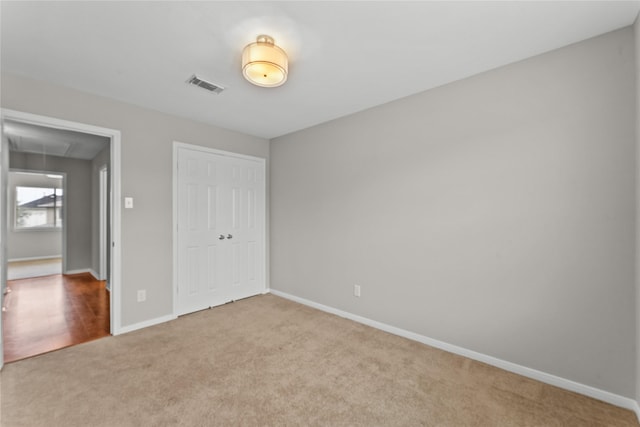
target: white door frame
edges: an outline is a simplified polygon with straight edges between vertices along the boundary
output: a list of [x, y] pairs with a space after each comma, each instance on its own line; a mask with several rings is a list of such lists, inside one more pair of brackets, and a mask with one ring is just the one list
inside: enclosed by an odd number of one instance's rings
[[[108, 173], [106, 164], [99, 167], [99, 252], [99, 270], [98, 275], [100, 280], [107, 280], [107, 249], [108, 245], [107, 238], [107, 229], [108, 211], [107, 213], [108, 204], [107, 200], [108, 196], [108, 188], [107, 181]], [[110, 290], [110, 283], [107, 284]]]
[[[111, 235], [110, 292], [110, 331], [113, 336], [121, 333], [121, 235], [121, 214], [120, 210], [121, 204], [121, 131], [55, 118], [7, 109], [0, 109], [0, 116], [1, 120], [9, 120], [51, 128], [74, 131], [107, 137], [110, 141], [111, 171], [110, 177], [111, 185], [111, 213], [110, 217]], [[2, 264], [2, 268], [6, 270], [6, 255], [3, 255]], [[4, 231], [8, 225], [5, 220], [1, 225]], [[7, 182], [3, 181], [2, 186], [6, 189]], [[2, 281], [6, 281], [6, 277], [3, 273]], [[1, 330], [0, 331], [0, 342], [2, 341]]]
[[[8, 207], [4, 205], [8, 199], [8, 194], [7, 190], [8, 186], [8, 169], [9, 161], [8, 146], [9, 148], [8, 139], [4, 132], [4, 121], [2, 117], [2, 113], [0, 110], [0, 129], [1, 133], [0, 156], [0, 307], [4, 307], [4, 292], [6, 287], [7, 277], [7, 247], [6, 240], [8, 232]], [[4, 365], [3, 350], [2, 323], [2, 316], [0, 312], [0, 370]]]
[[[210, 148], [202, 146], [173, 141], [173, 198], [172, 202], [173, 208], [173, 314], [174, 318], [178, 316], [178, 202], [178, 152], [181, 148], [229, 157], [252, 160], [262, 163], [266, 174], [266, 159], [258, 157]], [[264, 226], [262, 232], [262, 236], [263, 246], [262, 250], [263, 256], [262, 263], [262, 275], [264, 282], [264, 286], [263, 293], [268, 293], [266, 271], [266, 263], [267, 255], [266, 248], [267, 244], [266, 237], [266, 230], [267, 226], [266, 217], [266, 209], [267, 205], [266, 198], [266, 175], [263, 180], [265, 199], [264, 210], [260, 213], [264, 220]]]

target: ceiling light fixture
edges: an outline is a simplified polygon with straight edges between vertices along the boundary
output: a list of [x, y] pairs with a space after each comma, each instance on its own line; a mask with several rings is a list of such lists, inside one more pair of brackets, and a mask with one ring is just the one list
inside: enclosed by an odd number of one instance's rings
[[265, 35], [259, 35], [254, 43], [249, 44], [244, 48], [242, 58], [242, 69], [244, 77], [252, 84], [263, 87], [276, 87], [281, 85], [287, 80], [288, 70], [288, 61], [287, 54], [279, 47], [275, 45], [272, 37]]

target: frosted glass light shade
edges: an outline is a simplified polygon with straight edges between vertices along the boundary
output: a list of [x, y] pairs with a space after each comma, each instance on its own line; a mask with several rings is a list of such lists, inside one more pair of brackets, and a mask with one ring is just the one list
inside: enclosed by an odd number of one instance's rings
[[288, 58], [285, 52], [280, 48], [274, 44], [274, 39], [268, 36], [262, 35], [257, 37], [257, 41], [246, 46], [243, 51], [242, 60], [242, 68], [244, 77], [250, 82], [255, 85], [265, 87], [276, 87], [281, 85], [287, 80], [288, 70]]

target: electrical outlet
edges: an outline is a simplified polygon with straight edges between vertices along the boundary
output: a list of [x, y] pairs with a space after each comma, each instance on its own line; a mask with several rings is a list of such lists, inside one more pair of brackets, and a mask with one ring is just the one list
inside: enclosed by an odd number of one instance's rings
[[360, 297], [361, 295], [361, 289], [360, 285], [356, 285], [358, 284], [354, 285], [354, 296], [356, 297]]
[[137, 293], [137, 302], [142, 302], [146, 301], [146, 290], [138, 290]]

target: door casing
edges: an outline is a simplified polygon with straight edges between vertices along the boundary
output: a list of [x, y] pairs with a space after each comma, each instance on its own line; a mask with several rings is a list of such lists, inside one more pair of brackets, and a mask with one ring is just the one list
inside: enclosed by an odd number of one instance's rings
[[[106, 165], [104, 165], [99, 168], [99, 249], [99, 280], [108, 280], [107, 267], [107, 262], [108, 258], [107, 254], [108, 242], [108, 221], [109, 215], [107, 210], [108, 208], [108, 186], [107, 182], [108, 176], [108, 170]], [[110, 283], [106, 283], [109, 290], [110, 290]]]

